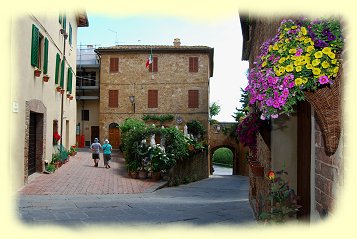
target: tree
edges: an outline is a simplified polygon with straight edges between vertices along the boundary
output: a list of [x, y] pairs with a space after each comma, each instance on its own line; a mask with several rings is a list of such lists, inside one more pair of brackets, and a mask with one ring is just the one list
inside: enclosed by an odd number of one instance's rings
[[250, 109], [249, 108], [249, 96], [248, 92], [241, 88], [241, 92], [242, 92], [240, 101], [238, 102], [242, 103], [242, 106], [239, 110], [236, 106], [236, 112], [233, 113], [232, 117], [234, 117], [237, 122], [238, 122], [240, 118], [248, 114]]
[[221, 106], [219, 105], [215, 102], [214, 102], [210, 105], [209, 109], [210, 113], [209, 118], [210, 122], [214, 116], [218, 115], [221, 109]]

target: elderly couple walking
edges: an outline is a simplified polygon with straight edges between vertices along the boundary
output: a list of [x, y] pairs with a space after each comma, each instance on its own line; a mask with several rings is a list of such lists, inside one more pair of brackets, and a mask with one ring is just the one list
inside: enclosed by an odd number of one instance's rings
[[92, 151], [92, 159], [93, 159], [95, 164], [94, 167], [98, 167], [98, 163], [100, 159], [100, 149], [104, 150], [103, 151], [104, 165], [106, 169], [110, 168], [109, 162], [111, 158], [111, 155], [112, 147], [107, 139], [105, 140], [103, 145], [100, 144], [98, 138], [95, 138], [94, 141], [90, 147], [90, 148]]

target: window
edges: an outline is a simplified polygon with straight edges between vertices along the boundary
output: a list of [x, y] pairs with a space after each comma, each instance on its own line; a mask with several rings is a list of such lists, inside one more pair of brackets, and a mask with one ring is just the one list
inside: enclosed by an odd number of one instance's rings
[[72, 67], [68, 68], [67, 77], [67, 91], [71, 93], [69, 94], [72, 94], [72, 68], [70, 68]]
[[198, 57], [189, 57], [189, 72], [198, 72]]
[[118, 90], [109, 90], [109, 99], [108, 106], [113, 108], [117, 108], [118, 106]]
[[60, 56], [57, 52], [56, 57], [56, 62], [55, 77], [55, 84], [58, 84], [59, 79], [60, 63], [61, 61]]
[[82, 70], [84, 71], [77, 72], [77, 76], [76, 85], [79, 86], [96, 86], [96, 72], [94, 71], [87, 71], [89, 72]]
[[89, 110], [82, 110], [82, 121], [89, 121]]
[[[42, 47], [44, 39], [44, 38], [39, 31], [39, 30], [33, 23], [32, 28], [32, 33], [31, 52], [31, 65], [36, 67], [39, 69], [41, 69], [42, 65], [41, 59], [42, 53]], [[48, 48], [48, 44], [47, 42], [47, 46]]]
[[158, 108], [158, 90], [148, 90], [148, 108]]
[[69, 43], [71, 47], [72, 45], [72, 27], [70, 23], [69, 24]]
[[158, 72], [158, 57], [154, 56], [152, 60], [152, 62], [149, 67], [149, 72]]
[[110, 58], [110, 71], [111, 73], [118, 72], [119, 70], [119, 58]]
[[63, 90], [64, 88], [64, 80], [65, 64], [65, 59], [62, 59], [61, 67], [60, 71], [61, 69], [60, 76], [60, 85]]
[[43, 68], [44, 74], [47, 74], [48, 70], [48, 48], [49, 42], [47, 38], [45, 38], [44, 45], [44, 63]]
[[188, 108], [198, 108], [199, 106], [199, 91], [197, 90], [189, 90], [188, 93]]

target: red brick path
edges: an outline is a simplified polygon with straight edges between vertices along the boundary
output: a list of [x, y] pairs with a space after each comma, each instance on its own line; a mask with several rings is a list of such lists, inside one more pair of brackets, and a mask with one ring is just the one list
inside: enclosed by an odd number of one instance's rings
[[71, 156], [68, 162], [51, 174], [41, 174], [35, 178], [19, 191], [20, 194], [31, 195], [68, 195], [111, 194], [127, 194], [140, 193], [150, 188], [161, 185], [163, 182], [153, 182], [148, 179], [146, 180], [132, 179], [128, 177], [124, 164], [124, 159], [117, 154], [114, 154], [110, 163], [111, 167], [109, 170], [104, 167], [103, 155], [100, 156], [99, 167], [93, 167], [94, 163], [89, 152], [78, 152], [76, 156]]

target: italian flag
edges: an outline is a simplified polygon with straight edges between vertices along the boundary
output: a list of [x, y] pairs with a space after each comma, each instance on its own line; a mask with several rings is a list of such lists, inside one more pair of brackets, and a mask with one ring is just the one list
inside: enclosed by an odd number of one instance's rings
[[152, 65], [152, 49], [151, 52], [147, 59], [146, 64], [146, 68], [148, 68], [151, 63]]

